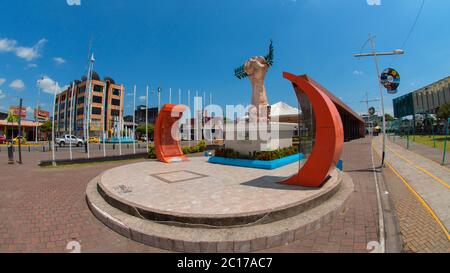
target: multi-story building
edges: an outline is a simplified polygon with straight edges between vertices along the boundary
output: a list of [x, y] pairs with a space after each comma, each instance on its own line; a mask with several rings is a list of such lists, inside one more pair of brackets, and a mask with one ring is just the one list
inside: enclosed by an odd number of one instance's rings
[[393, 99], [394, 110], [395, 118], [402, 118], [408, 116], [413, 116], [413, 117], [417, 114], [437, 114], [441, 106], [447, 103], [450, 103], [450, 77], [447, 77], [429, 85], [412, 92], [400, 97]]
[[148, 110], [146, 110], [146, 106], [144, 105], [139, 105], [141, 106], [137, 106], [135, 110], [135, 120], [136, 124], [140, 125], [146, 123], [146, 113], [148, 113], [148, 123], [150, 124], [154, 124], [156, 123], [156, 119], [158, 115], [158, 107], [148, 108]]
[[[80, 81], [76, 81], [74, 87], [74, 94], [72, 94], [72, 85], [57, 95], [55, 109], [55, 130], [58, 136], [67, 133], [72, 129], [72, 134], [80, 137], [84, 137], [85, 123], [86, 118], [85, 114], [90, 112], [89, 132], [90, 136], [102, 137], [104, 129], [110, 137], [119, 127], [119, 120], [123, 117], [124, 105], [124, 90], [123, 86], [116, 84], [111, 78], [106, 78], [102, 81], [96, 76], [92, 81], [92, 93], [90, 107], [86, 110], [85, 106], [88, 102], [88, 98], [86, 95], [89, 84], [89, 80]], [[72, 97], [74, 97], [74, 111], [72, 111]]]

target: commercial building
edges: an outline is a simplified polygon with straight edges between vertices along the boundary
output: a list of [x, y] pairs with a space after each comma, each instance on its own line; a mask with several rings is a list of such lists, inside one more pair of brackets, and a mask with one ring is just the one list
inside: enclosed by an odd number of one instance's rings
[[158, 115], [158, 107], [148, 108], [148, 112], [146, 110], [146, 106], [144, 105], [140, 105], [139, 107], [138, 105], [135, 111], [135, 122], [137, 125], [141, 125], [146, 123], [146, 113], [148, 113], [148, 122], [150, 124], [154, 124], [156, 123], [156, 119]]
[[450, 103], [450, 77], [447, 77], [429, 85], [419, 89], [410, 93], [394, 99], [393, 102], [394, 110], [394, 114], [396, 118], [402, 118], [408, 116], [414, 116], [417, 114], [437, 114], [441, 106], [445, 104]]
[[[101, 138], [104, 130], [111, 136], [114, 132], [118, 130], [120, 118], [123, 117], [124, 105], [124, 90], [123, 86], [116, 84], [112, 78], [106, 78], [102, 81], [95, 72], [92, 81], [92, 87], [91, 102], [89, 106], [85, 107], [89, 101], [85, 91], [89, 88], [89, 81], [84, 78], [83, 81], [75, 81], [74, 90], [74, 94], [72, 94], [72, 85], [57, 95], [55, 109], [55, 130], [57, 135], [67, 134], [72, 128], [72, 134], [80, 137], [84, 137], [85, 123], [86, 118], [85, 114], [90, 112], [90, 123], [88, 124], [90, 136], [95, 136]], [[72, 111], [72, 97], [74, 97], [74, 111]]]

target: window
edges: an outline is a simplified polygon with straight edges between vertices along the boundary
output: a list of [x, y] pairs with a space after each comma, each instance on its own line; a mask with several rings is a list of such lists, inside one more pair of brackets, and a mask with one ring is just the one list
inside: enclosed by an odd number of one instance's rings
[[98, 107], [93, 107], [92, 110], [92, 114], [97, 115], [101, 115], [102, 109]]
[[98, 85], [94, 85], [94, 92], [103, 92], [103, 86]]
[[93, 103], [102, 103], [102, 97], [100, 96], [93, 96]]
[[118, 99], [112, 99], [112, 105], [116, 106], [120, 106], [120, 100]]
[[77, 100], [78, 105], [79, 104], [83, 104], [84, 102], [84, 95], [83, 97], [79, 97]]
[[77, 111], [77, 115], [83, 115], [84, 113], [84, 108], [78, 108]]
[[114, 116], [119, 116], [120, 115], [120, 111], [118, 110], [111, 110], [111, 115]]
[[116, 96], [120, 96], [120, 90], [118, 89], [113, 89], [112, 94]]
[[81, 94], [85, 92], [85, 87], [82, 87], [78, 89], [78, 94]]

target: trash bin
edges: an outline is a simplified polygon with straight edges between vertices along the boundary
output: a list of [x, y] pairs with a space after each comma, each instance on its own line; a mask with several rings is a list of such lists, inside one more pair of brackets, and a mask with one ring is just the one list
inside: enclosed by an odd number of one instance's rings
[[8, 144], [8, 164], [14, 164], [14, 156], [13, 145], [10, 141]]

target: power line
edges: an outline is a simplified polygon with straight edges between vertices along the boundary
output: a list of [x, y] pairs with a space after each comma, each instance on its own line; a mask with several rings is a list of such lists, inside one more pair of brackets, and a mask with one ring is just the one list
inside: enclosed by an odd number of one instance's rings
[[[422, 13], [426, 2], [426, 0], [422, 0], [422, 2], [417, 14], [413, 23], [405, 39], [400, 48], [404, 50], [406, 45], [411, 37], [414, 31]], [[389, 66], [390, 66], [397, 56], [398, 55], [394, 55], [394, 56]]]
[[414, 21], [413, 25], [412, 25], [408, 34], [406, 38], [403, 43], [401, 48], [404, 49], [404, 48], [409, 40], [411, 36], [414, 31], [420, 17], [424, 8], [426, 1], [427, 0], [423, 0], [419, 10]]

